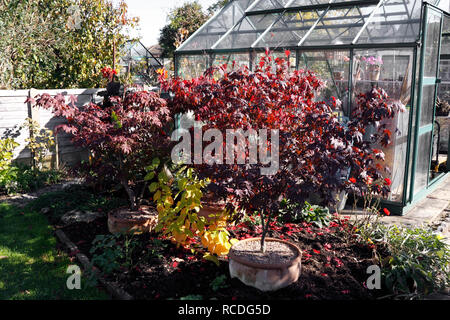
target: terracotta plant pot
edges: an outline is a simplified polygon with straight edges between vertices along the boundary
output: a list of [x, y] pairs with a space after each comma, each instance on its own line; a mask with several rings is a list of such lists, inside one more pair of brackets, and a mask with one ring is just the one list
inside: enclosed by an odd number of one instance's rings
[[[228, 255], [229, 261], [230, 278], [237, 278], [245, 284], [256, 288], [262, 291], [274, 291], [290, 285], [298, 280], [301, 270], [301, 257], [302, 253], [298, 247], [290, 242], [278, 239], [270, 238], [266, 238], [266, 254], [264, 255], [259, 251], [261, 238], [251, 238], [240, 241], [232, 246]], [[284, 247], [286, 253], [283, 259], [276, 258], [277, 249], [270, 250], [272, 246], [275, 247]], [[258, 256], [261, 257], [262, 255], [267, 257], [264, 259], [254, 259]], [[251, 247], [245, 250], [244, 247]], [[258, 249], [254, 250], [255, 246]]]
[[138, 211], [133, 211], [128, 208], [120, 208], [108, 213], [108, 230], [112, 233], [138, 233], [151, 232], [156, 226], [158, 222], [158, 215], [156, 211], [147, 206], [141, 206]]
[[217, 200], [214, 195], [215, 194], [209, 193], [207, 194], [206, 194], [203, 201], [202, 202], [202, 207], [199, 212], [197, 216], [202, 216], [209, 220], [212, 220], [219, 215], [225, 210], [226, 206], [226, 202], [225, 202], [221, 200]]
[[207, 219], [212, 220], [223, 212], [225, 208], [225, 204], [202, 203], [202, 207], [199, 212], [197, 216], [202, 216], [206, 218]]
[[380, 76], [380, 72], [381, 70], [380, 66], [376, 65], [370, 65], [368, 69], [369, 80], [374, 81], [378, 81]]

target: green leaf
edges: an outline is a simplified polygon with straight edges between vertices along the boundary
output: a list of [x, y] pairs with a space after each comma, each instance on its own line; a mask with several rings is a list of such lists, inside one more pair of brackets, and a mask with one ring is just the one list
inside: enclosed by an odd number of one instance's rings
[[153, 179], [155, 176], [155, 172], [152, 171], [148, 173], [147, 174], [144, 179], [144, 180], [148, 181]]
[[219, 262], [218, 258], [214, 255], [212, 255], [209, 253], [208, 253], [203, 256], [204, 259], [210, 261], [214, 263], [218, 266], [219, 266]]
[[159, 185], [157, 182], [154, 182], [150, 184], [149, 189], [151, 193], [152, 191], [152, 193], [156, 191]]

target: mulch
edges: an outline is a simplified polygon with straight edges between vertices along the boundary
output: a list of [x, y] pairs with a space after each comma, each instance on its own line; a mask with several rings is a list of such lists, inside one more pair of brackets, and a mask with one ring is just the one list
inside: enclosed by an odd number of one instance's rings
[[[268, 236], [291, 241], [302, 250], [302, 268], [300, 278], [296, 283], [274, 292], [264, 292], [245, 285], [237, 279], [230, 279], [227, 258], [221, 258], [219, 266], [210, 261], [203, 260], [201, 253], [194, 253], [159, 237], [155, 234], [145, 234], [134, 236], [135, 246], [133, 250], [131, 267], [124, 267], [108, 275], [104, 275], [106, 279], [117, 283], [136, 299], [179, 299], [185, 297], [194, 297], [205, 299], [234, 300], [260, 300], [297, 300], [310, 299], [314, 300], [331, 299], [335, 300], [364, 299], [374, 299], [385, 294], [379, 290], [368, 290], [365, 286], [365, 282], [369, 276], [366, 272], [368, 266], [375, 264], [374, 248], [367, 245], [345, 240], [339, 235], [348, 220], [341, 223], [332, 222], [329, 227], [320, 229], [314, 225], [303, 223], [297, 224], [289, 223], [282, 226], [273, 224]], [[91, 258], [89, 251], [96, 235], [108, 234], [107, 220], [104, 216], [90, 223], [77, 223], [61, 228], [71, 240], [85, 254]], [[240, 239], [258, 236], [261, 228], [251, 223], [242, 223], [231, 228], [230, 232], [233, 237]]]

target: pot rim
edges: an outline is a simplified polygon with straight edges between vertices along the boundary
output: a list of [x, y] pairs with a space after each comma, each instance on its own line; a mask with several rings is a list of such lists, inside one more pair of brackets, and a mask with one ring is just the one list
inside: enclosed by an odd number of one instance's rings
[[[233, 245], [230, 249], [228, 254], [228, 258], [236, 261], [237, 262], [250, 267], [261, 269], [282, 269], [287, 268], [293, 265], [301, 262], [302, 252], [298, 246], [293, 243], [289, 241], [275, 238], [269, 238], [271, 237], [265, 239], [265, 241], [280, 242], [285, 244], [291, 247], [297, 253], [295, 257], [290, 261], [286, 263], [260, 263], [249, 261], [237, 256], [233, 252]], [[241, 240], [237, 243], [241, 242], [260, 241], [262, 237], [252, 237], [254, 238], [249, 238]]]

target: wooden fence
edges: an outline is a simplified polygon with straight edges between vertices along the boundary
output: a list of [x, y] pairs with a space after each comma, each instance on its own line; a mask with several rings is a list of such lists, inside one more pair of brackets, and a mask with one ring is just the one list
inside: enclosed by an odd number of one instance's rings
[[[39, 94], [47, 93], [54, 96], [60, 92], [68, 98], [71, 94], [77, 97], [77, 106], [80, 107], [90, 102], [99, 102], [103, 99], [96, 94], [105, 89], [72, 89], [50, 90], [32, 90], [0, 90], [0, 138], [13, 137], [20, 145], [15, 150], [14, 155], [14, 159], [21, 162], [28, 162], [31, 157], [31, 153], [26, 147], [25, 139], [29, 138], [29, 133], [27, 129], [17, 130], [25, 121], [25, 119], [29, 117], [38, 122], [42, 128], [46, 128], [52, 130], [59, 124], [64, 123], [63, 119], [54, 117], [50, 111], [36, 108], [25, 102], [28, 97], [34, 97]], [[64, 133], [59, 133], [57, 137], [57, 146], [49, 157], [52, 161], [53, 166], [57, 158], [60, 163], [74, 164], [87, 157], [86, 152], [74, 146], [71, 142], [70, 136]]]

